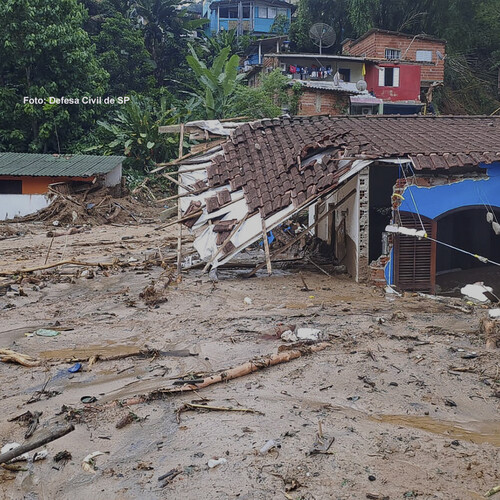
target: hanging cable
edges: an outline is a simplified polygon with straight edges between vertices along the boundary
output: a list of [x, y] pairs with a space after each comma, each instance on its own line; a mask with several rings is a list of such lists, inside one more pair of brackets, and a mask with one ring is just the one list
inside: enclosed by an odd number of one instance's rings
[[[400, 161], [400, 165], [407, 187], [408, 185], [408, 191], [410, 195], [412, 200], [419, 220], [423, 231], [427, 234], [426, 229], [424, 225], [420, 214], [414, 197], [409, 184], [408, 181], [407, 177], [401, 162]], [[398, 210], [399, 212], [399, 208], [398, 206]]]
[[[429, 236], [426, 230], [421, 217], [416, 201], [410, 189], [407, 189], [411, 197], [419, 220], [424, 233], [423, 237], [431, 241], [449, 248], [473, 257], [483, 263], [489, 263], [500, 267], [500, 263], [479, 255], [438, 240]], [[406, 184], [408, 185], [408, 181], [401, 162], [400, 163], [401, 172], [402, 172], [405, 179]], [[398, 205], [397, 209], [400, 221], [401, 220], [400, 209]], [[415, 172], [413, 172], [414, 179], [416, 180]]]

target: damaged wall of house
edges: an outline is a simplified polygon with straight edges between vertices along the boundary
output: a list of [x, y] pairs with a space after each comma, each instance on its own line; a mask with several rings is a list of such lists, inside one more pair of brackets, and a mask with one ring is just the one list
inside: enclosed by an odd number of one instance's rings
[[[413, 179], [409, 179], [410, 185], [405, 185], [405, 180], [399, 181], [401, 197], [393, 216], [393, 221], [398, 224], [398, 213], [413, 214], [418, 221], [420, 216], [426, 226], [430, 224], [435, 232], [437, 243], [432, 246], [433, 272], [437, 274], [456, 269], [467, 269], [486, 265], [474, 255], [497, 261], [500, 260], [500, 235], [495, 234], [495, 221], [500, 210], [500, 162], [488, 165], [480, 164], [480, 172], [461, 175], [416, 175]], [[384, 269], [385, 281], [390, 284], [397, 284], [397, 272], [394, 252], [392, 247]], [[470, 252], [472, 256], [440, 244], [443, 243]]]
[[358, 274], [358, 252], [360, 228], [359, 219], [359, 191], [358, 187], [360, 183], [358, 174], [349, 180], [328, 197], [323, 204], [321, 204], [317, 213], [315, 214], [316, 218], [320, 218], [326, 211], [335, 207], [332, 217], [328, 217], [317, 226], [316, 236], [325, 241], [332, 246], [332, 257], [336, 259], [337, 264], [341, 265], [345, 265], [349, 274], [357, 280]]

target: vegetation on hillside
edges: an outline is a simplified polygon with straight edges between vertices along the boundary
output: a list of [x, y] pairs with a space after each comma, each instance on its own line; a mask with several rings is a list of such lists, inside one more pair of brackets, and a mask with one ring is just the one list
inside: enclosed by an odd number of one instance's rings
[[[238, 37], [234, 31], [223, 32], [213, 38], [205, 36], [206, 20], [197, 18], [180, 0], [2, 0], [0, 7], [0, 131], [0, 151], [63, 152], [89, 151], [128, 155], [130, 167], [145, 173], [156, 162], [166, 161], [176, 154], [175, 138], [157, 134], [157, 125], [197, 119], [225, 118], [240, 115], [256, 118], [277, 116], [285, 111], [292, 113], [296, 110], [298, 88], [291, 92], [286, 78], [277, 71], [265, 76], [257, 88], [249, 88], [238, 71], [239, 58], [253, 41], [249, 35]], [[439, 111], [445, 113], [490, 114], [498, 108], [497, 76], [500, 65], [500, 4], [496, 0], [305, 0], [300, 0], [290, 27], [285, 19], [277, 18], [272, 33], [280, 34], [290, 30], [291, 50], [318, 51], [309, 38], [309, 29], [314, 22], [332, 24], [337, 34], [336, 42], [328, 51], [340, 54], [342, 40], [359, 36], [372, 27], [414, 34], [425, 33], [447, 40], [446, 83], [437, 93], [435, 101]], [[127, 96], [132, 99], [126, 104], [79, 105], [47, 101], [40, 105], [24, 98], [64, 97], [68, 99], [104, 96]]]

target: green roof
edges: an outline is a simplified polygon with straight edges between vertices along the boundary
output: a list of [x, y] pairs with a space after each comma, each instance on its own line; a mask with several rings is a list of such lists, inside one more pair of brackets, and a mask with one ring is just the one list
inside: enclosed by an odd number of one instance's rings
[[125, 157], [117, 156], [69, 155], [35, 154], [21, 153], [0, 153], [0, 176], [39, 176], [62, 177], [90, 177], [96, 175], [108, 173], [124, 161]]

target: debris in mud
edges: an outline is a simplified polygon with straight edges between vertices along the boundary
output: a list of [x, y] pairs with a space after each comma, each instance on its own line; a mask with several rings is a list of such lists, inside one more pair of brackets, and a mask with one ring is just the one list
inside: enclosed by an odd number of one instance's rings
[[227, 463], [227, 459], [223, 458], [218, 458], [220, 459], [210, 459], [207, 464], [209, 468], [214, 468], [220, 465], [226, 464]]
[[13, 443], [9, 444], [10, 450], [4, 451], [5, 446], [0, 452], [0, 464], [6, 463], [26, 454], [31, 451], [60, 438], [71, 432], [76, 428], [71, 424], [67, 424], [65, 425], [58, 425], [52, 428], [44, 429], [38, 432], [36, 438], [31, 439], [28, 443], [21, 445], [17, 443]]
[[35, 213], [15, 218], [16, 222], [42, 221], [47, 224], [58, 226], [65, 224], [90, 224], [94, 225], [116, 223], [137, 222], [155, 218], [158, 212], [156, 207], [139, 201], [131, 196], [123, 196], [114, 188], [108, 188], [97, 185], [87, 186], [84, 191], [75, 183], [64, 184], [64, 193], [60, 185], [51, 189], [52, 202], [49, 206]]
[[280, 448], [281, 446], [279, 442], [275, 440], [271, 439], [272, 440], [269, 440], [263, 445], [259, 451], [260, 456], [261, 455], [265, 455], [273, 449], [276, 448]]
[[121, 429], [134, 422], [134, 421], [138, 421], [141, 420], [136, 414], [130, 411], [118, 421], [115, 426], [117, 429]]
[[322, 421], [318, 421], [318, 430], [315, 441], [314, 441], [312, 449], [308, 453], [309, 455], [324, 454], [333, 454], [329, 450], [335, 439], [333, 436], [329, 437], [323, 434]]
[[170, 471], [163, 475], [158, 478], [158, 481], [164, 481], [162, 485], [161, 486], [162, 488], [166, 486], [172, 482], [175, 477], [182, 473], [182, 469], [178, 468], [174, 468], [176, 469], [171, 469]]
[[281, 339], [288, 342], [309, 341], [316, 342], [322, 340], [324, 340], [328, 337], [322, 333], [321, 330], [312, 328], [300, 328], [295, 331], [289, 330], [286, 331], [281, 334]]
[[154, 282], [144, 288], [142, 292], [139, 295], [146, 305], [151, 306], [155, 306], [159, 304], [164, 303], [168, 301], [167, 292], [168, 284], [170, 283], [170, 279], [169, 282], [161, 284], [160, 283], [156, 284]]
[[198, 404], [194, 403], [185, 403], [176, 411], [177, 417], [177, 422], [180, 423], [180, 414], [185, 411], [193, 410], [206, 411], [214, 411], [218, 412], [223, 411], [235, 412], [248, 413], [252, 413], [260, 415], [264, 415], [265, 414], [257, 410], [251, 408], [227, 407], [214, 406], [203, 404]]
[[72, 460], [72, 455], [69, 451], [65, 450], [59, 452], [53, 457], [53, 461], [62, 465], [64, 465], [71, 460]]
[[35, 359], [28, 355], [22, 354], [12, 350], [8, 349], [0, 349], [0, 361], [5, 362], [11, 362], [19, 364], [26, 367], [35, 367], [40, 365], [40, 361]]
[[97, 471], [97, 466], [95, 460], [96, 457], [101, 456], [106, 454], [100, 451], [96, 451], [90, 454], [89, 454], [83, 459], [82, 464], [82, 468], [85, 472], [94, 473]]

